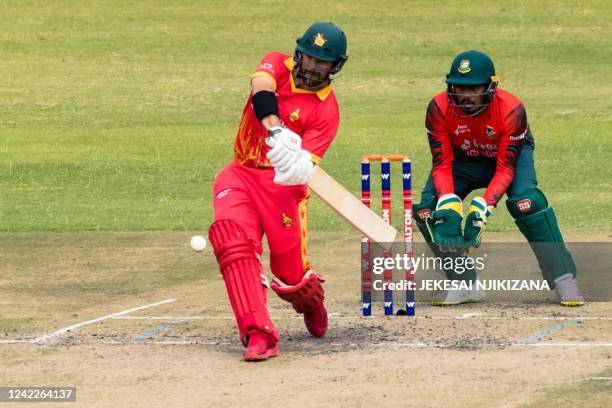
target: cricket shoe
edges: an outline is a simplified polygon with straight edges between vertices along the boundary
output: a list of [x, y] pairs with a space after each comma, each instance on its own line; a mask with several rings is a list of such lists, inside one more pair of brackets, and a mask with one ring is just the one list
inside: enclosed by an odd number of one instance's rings
[[561, 305], [570, 307], [574, 307], [581, 306], [585, 304], [585, 300], [578, 287], [575, 278], [572, 276], [568, 276], [554, 283], [557, 294], [558, 299]]
[[321, 301], [318, 307], [310, 311], [304, 312], [304, 322], [307, 329], [312, 336], [317, 337], [322, 337], [325, 335], [328, 325], [328, 317], [326, 309], [324, 303]]
[[248, 343], [243, 355], [244, 361], [262, 361], [278, 355], [279, 351], [276, 339], [271, 335], [259, 330], [252, 330], [247, 333], [248, 339]]
[[441, 291], [435, 294], [432, 299], [432, 305], [437, 306], [447, 306], [460, 304], [464, 303], [479, 302], [483, 300], [485, 296], [484, 289], [477, 287], [476, 288], [475, 281], [472, 289], [465, 289], [447, 290]]

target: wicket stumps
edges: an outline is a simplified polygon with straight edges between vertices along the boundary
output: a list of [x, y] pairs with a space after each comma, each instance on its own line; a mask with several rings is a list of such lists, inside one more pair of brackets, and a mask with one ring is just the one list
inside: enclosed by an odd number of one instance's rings
[[[381, 165], [381, 216], [384, 222], [392, 224], [391, 175], [391, 162], [402, 162], [403, 208], [403, 238], [405, 254], [412, 260], [413, 254], [413, 230], [412, 211], [411, 164], [410, 159], [403, 155], [392, 155], [386, 156], [373, 154], [364, 156], [361, 163], [361, 199], [363, 204], [371, 209], [370, 170], [370, 163], [380, 161]], [[372, 310], [372, 250], [371, 243], [367, 237], [362, 237], [362, 316], [371, 316]], [[388, 289], [387, 284], [393, 281], [393, 270], [383, 270], [383, 282], [385, 286], [383, 303], [385, 315], [393, 315], [394, 303], [392, 291]], [[413, 290], [405, 289], [405, 308], [407, 316], [415, 316], [415, 299]], [[414, 281], [414, 276], [411, 267], [406, 269], [404, 279], [408, 281]], [[385, 250], [384, 257], [392, 257], [391, 250]]]

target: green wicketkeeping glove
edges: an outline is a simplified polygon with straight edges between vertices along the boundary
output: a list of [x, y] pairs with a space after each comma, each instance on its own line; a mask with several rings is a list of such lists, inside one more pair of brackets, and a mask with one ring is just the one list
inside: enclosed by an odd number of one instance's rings
[[489, 207], [485, 200], [481, 197], [476, 197], [471, 201], [466, 220], [463, 235], [465, 242], [465, 252], [469, 254], [473, 253], [480, 245], [487, 221], [488, 217], [490, 216], [492, 207]]
[[431, 217], [425, 220], [434, 244], [438, 245], [441, 252], [451, 253], [455, 253], [463, 248], [464, 244], [464, 240], [461, 225], [463, 217], [462, 210], [462, 201], [456, 194], [446, 194], [439, 198], [436, 208]]

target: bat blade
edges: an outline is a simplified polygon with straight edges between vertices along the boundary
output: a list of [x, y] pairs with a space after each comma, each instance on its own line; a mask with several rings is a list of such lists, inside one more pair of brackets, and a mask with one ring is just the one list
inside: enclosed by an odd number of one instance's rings
[[398, 231], [392, 226], [386, 223], [376, 214], [322, 169], [318, 166], [315, 166], [315, 171], [311, 180], [308, 185], [317, 195], [350, 224], [371, 240], [382, 244], [394, 242]]

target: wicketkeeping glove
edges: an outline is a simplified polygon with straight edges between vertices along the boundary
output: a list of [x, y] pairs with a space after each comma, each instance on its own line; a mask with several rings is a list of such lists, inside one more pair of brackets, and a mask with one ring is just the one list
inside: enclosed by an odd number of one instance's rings
[[446, 194], [439, 198], [436, 208], [431, 217], [426, 220], [426, 224], [429, 230], [433, 243], [437, 245], [441, 252], [450, 253], [459, 253], [463, 248], [464, 244], [464, 240], [461, 227], [463, 217], [462, 210], [462, 201], [456, 194]]
[[469, 254], [473, 253], [480, 245], [487, 221], [488, 217], [490, 216], [492, 207], [490, 207], [482, 197], [476, 197], [471, 201], [466, 220], [463, 235], [465, 242], [465, 252]]

